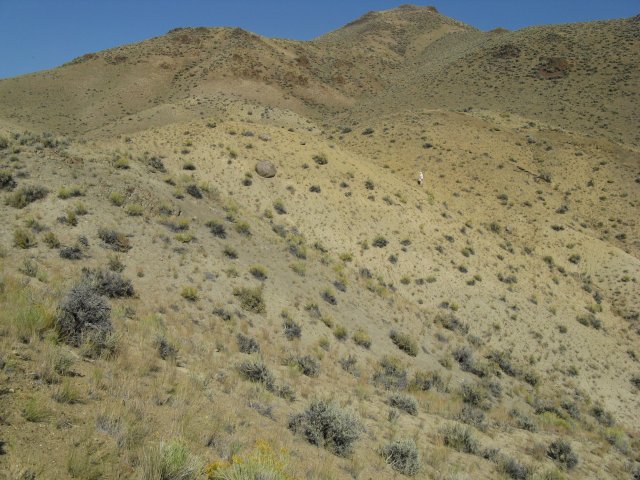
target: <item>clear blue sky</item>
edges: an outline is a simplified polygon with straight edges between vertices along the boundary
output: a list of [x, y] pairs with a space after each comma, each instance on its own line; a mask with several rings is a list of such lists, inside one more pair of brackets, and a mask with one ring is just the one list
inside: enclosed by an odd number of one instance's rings
[[[367, 1], [349, 0], [278, 0], [274, 1], [264, 0], [0, 0], [0, 78], [51, 68], [83, 54], [162, 35], [172, 28], [180, 26], [238, 26], [263, 35], [305, 40], [337, 28], [369, 11], [392, 8], [408, 1], [371, 0]], [[629, 17], [640, 13], [640, 0], [430, 0], [413, 2], [422, 5], [435, 5], [441, 13], [484, 30], [501, 26], [512, 30], [532, 25], [573, 22]]]

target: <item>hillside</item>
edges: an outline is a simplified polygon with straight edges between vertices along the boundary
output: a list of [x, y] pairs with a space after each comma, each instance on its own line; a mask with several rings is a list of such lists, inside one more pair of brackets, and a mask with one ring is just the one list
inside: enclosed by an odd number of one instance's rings
[[[483, 32], [424, 7], [407, 6], [369, 14], [310, 42], [266, 38], [233, 28], [182, 28], [143, 42], [86, 55], [56, 69], [0, 81], [0, 323], [0, 478], [282, 479], [477, 478], [535, 479], [636, 478], [640, 475], [640, 295], [638, 119], [638, 22], [633, 19], [531, 28], [513, 32]], [[265, 178], [255, 166], [269, 160], [278, 172]], [[425, 172], [425, 185], [416, 184], [417, 171]]]

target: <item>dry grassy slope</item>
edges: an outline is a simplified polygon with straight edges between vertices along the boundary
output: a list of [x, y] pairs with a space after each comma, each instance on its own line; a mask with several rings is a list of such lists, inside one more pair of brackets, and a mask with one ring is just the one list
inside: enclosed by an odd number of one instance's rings
[[[570, 134], [540, 130], [514, 118], [429, 111], [409, 119], [395, 116], [374, 125], [372, 136], [326, 131], [300, 116], [241, 103], [230, 105], [228, 118], [178, 124], [120, 137], [75, 144], [63, 155], [47, 150], [4, 154], [3, 168], [30, 173], [18, 183], [46, 183], [54, 193], [20, 211], [1, 205], [7, 224], [0, 241], [13, 254], [2, 259], [6, 278], [27, 278], [16, 272], [29, 257], [49, 279], [45, 284], [31, 278], [32, 287], [62, 289], [78, 277], [80, 267], [105, 265], [107, 252], [95, 235], [99, 226], [113, 226], [130, 235], [133, 249], [123, 256], [140, 299], [114, 302], [116, 330], [124, 335], [119, 357], [90, 366], [76, 364], [83, 376], [73, 380], [83, 402], [66, 406], [50, 399], [58, 387], [30, 379], [53, 347], [34, 340], [23, 346], [10, 335], [2, 339], [13, 361], [4, 378], [16, 391], [2, 400], [11, 427], [6, 437], [12, 453], [27, 448], [36, 434], [46, 444], [63, 444], [61, 460], [46, 470], [62, 479], [70, 471], [65, 459], [87, 448], [102, 456], [110, 477], [134, 467], [139, 445], [125, 456], [103, 432], [94, 441], [94, 419], [124, 399], [140, 411], [140, 421], [126, 417], [127, 424], [148, 423], [147, 443], [180, 435], [203, 460], [226, 454], [234, 440], [249, 446], [258, 433], [293, 450], [296, 473], [307, 478], [344, 477], [344, 467], [370, 479], [380, 470], [393, 475], [374, 452], [385, 438], [415, 435], [426, 458], [424, 476], [460, 469], [488, 479], [496, 476], [494, 464], [444, 448], [438, 430], [460, 412], [459, 385], [475, 377], [457, 368], [444, 368], [457, 346], [471, 345], [478, 359], [493, 349], [512, 352], [516, 363], [541, 375], [542, 382], [535, 390], [522, 381], [502, 376], [503, 399], [489, 412], [489, 435], [475, 431], [482, 443], [540, 467], [551, 465], [528, 447], [533, 442], [548, 442], [558, 434], [570, 436], [582, 462], [573, 475], [617, 478], [627, 468], [619, 450], [604, 446], [584, 404], [585, 426], [564, 426], [547, 417], [539, 417], [540, 433], [512, 432], [508, 411], [514, 406], [529, 413], [534, 398], [585, 398], [602, 403], [631, 435], [640, 404], [628, 378], [638, 368], [626, 351], [637, 351], [637, 334], [613, 311], [618, 300], [628, 301], [630, 310], [638, 312], [634, 291], [640, 271], [636, 243], [600, 240], [595, 228], [578, 226], [583, 214], [605, 222], [610, 209], [585, 206], [591, 192], [582, 192], [585, 179], [577, 175], [574, 186], [563, 168], [598, 176], [610, 182], [607, 194], [619, 196], [631, 187], [625, 152], [615, 145], [601, 144]], [[317, 395], [329, 395], [348, 403], [364, 417], [368, 435], [359, 445], [355, 457], [366, 461], [342, 461], [287, 434], [286, 417]], [[400, 356], [409, 369], [437, 370], [449, 379], [450, 393], [413, 393], [423, 405], [417, 418], [406, 416], [387, 426], [386, 392], [370, 385], [371, 375], [384, 354]], [[234, 334], [241, 330], [261, 340], [264, 358], [278, 377], [292, 383], [300, 398], [292, 405], [240, 380], [233, 368], [244, 356], [236, 352]], [[64, 261], [42, 244], [25, 252], [11, 247], [13, 230], [31, 216], [50, 227], [67, 246], [82, 232], [91, 240], [87, 259], [77, 263]], [[303, 337], [292, 350], [321, 357], [321, 376], [313, 380], [279, 364], [293, 348], [281, 335], [281, 309], [288, 309], [303, 326]], [[260, 284], [247, 271], [256, 262], [266, 266], [265, 293], [267, 316], [243, 313], [233, 295], [233, 286]], [[310, 246], [305, 278], [289, 269], [295, 261], [283, 240], [271, 231], [269, 223], [299, 228]], [[73, 229], [54, 222], [73, 201], [54, 198], [60, 185], [82, 184], [89, 213]], [[373, 339], [370, 351], [334, 340], [330, 329], [304, 310], [310, 302], [351, 333], [362, 327]], [[238, 204], [240, 219], [248, 222], [254, 235], [244, 239], [228, 222], [229, 237], [225, 242], [212, 237], [203, 223], [226, 215], [221, 206]], [[194, 242], [182, 246], [159, 221], [162, 202], [190, 220]], [[574, 319], [594, 303], [579, 274], [592, 274], [593, 288], [602, 295], [604, 331], [582, 326]], [[218, 194], [178, 200], [164, 180], [168, 175], [184, 187], [192, 176]], [[40, 425], [21, 418], [20, 402], [36, 397], [54, 411], [53, 419]], [[414, 360], [398, 351], [387, 337], [391, 327], [411, 333], [423, 349]], [[152, 340], [160, 331], [180, 347], [178, 368], [156, 358]], [[433, 322], [446, 301], [470, 328], [468, 335], [453, 333]], [[251, 186], [241, 184], [258, 159], [271, 159], [280, 169], [272, 181], [254, 177]], [[113, 190], [144, 207], [144, 217], [131, 217], [107, 200]], [[7, 456], [11, 471], [27, 467], [44, 472], [43, 458], [31, 454]], [[141, 159], [144, 152], [164, 155], [169, 174], [153, 173]], [[336, 360], [354, 354], [363, 373], [359, 381], [341, 370]], [[511, 158], [531, 171], [548, 169], [554, 180], [548, 185], [513, 169]], [[251, 398], [275, 408], [275, 423], [242, 406]], [[201, 446], [220, 422], [232, 426], [218, 438], [214, 452]], [[262, 214], [280, 198], [289, 212], [270, 221]], [[193, 305], [179, 296], [185, 285], [196, 286], [201, 299]], [[593, 170], [600, 151], [609, 151], [619, 159]], [[130, 170], [113, 169], [112, 158], [132, 156]], [[210, 313], [220, 305], [235, 315], [228, 324]], [[338, 306], [328, 305], [319, 295], [327, 286], [335, 291]], [[417, 168], [428, 172], [424, 190], [411, 182]], [[310, 247], [317, 239], [329, 249], [328, 261]], [[220, 253], [225, 245], [237, 249], [239, 260], [230, 260]], [[566, 201], [564, 190], [573, 190], [566, 214], [552, 213]], [[618, 201], [620, 218], [633, 220], [633, 210]], [[391, 242], [384, 249], [370, 246], [378, 233]], [[518, 277], [512, 286], [497, 280], [497, 274]], [[317, 166], [311, 157], [324, 152], [329, 163]], [[574, 251], [582, 256], [578, 266], [565, 260]], [[329, 355], [317, 345], [322, 337], [330, 340]], [[54, 423], [68, 425], [69, 434], [56, 433]], [[331, 286], [336, 279], [347, 285], [345, 294]], [[373, 272], [371, 283], [361, 277], [361, 267]], [[192, 174], [181, 169], [188, 160], [197, 167]], [[635, 225], [629, 224], [627, 239], [637, 238]], [[563, 232], [548, 229], [549, 223], [566, 225]], [[507, 193], [507, 205], [499, 206], [498, 193]], [[500, 224], [500, 233], [489, 232], [492, 221]], [[537, 153], [538, 145], [552, 144], [553, 149]], [[542, 258], [546, 254], [554, 256], [553, 269]], [[98, 375], [100, 387], [87, 380]], [[338, 260], [348, 252], [352, 261]], [[569, 432], [581, 428], [581, 438]], [[633, 190], [626, 197], [635, 202]]]
[[[499, 37], [478, 32], [429, 10], [409, 6], [369, 16], [310, 43], [265, 39], [237, 29], [185, 29], [139, 44], [102, 52], [52, 71], [0, 82], [1, 135], [11, 139], [17, 127], [88, 133], [67, 147], [45, 148], [40, 138], [0, 149], [0, 170], [11, 172], [19, 186], [41, 184], [51, 189], [48, 197], [19, 210], [4, 204], [11, 193], [2, 191], [0, 242], [1, 359], [0, 415], [8, 454], [0, 457], [0, 470], [13, 479], [30, 469], [40, 478], [87, 478], [99, 467], [107, 478], [137, 478], [149, 461], [145, 455], [161, 441], [179, 438], [204, 462], [229, 455], [238, 447], [244, 456], [258, 437], [290, 449], [292, 470], [298, 478], [400, 478], [376, 452], [392, 438], [415, 438], [422, 457], [421, 478], [505, 478], [502, 456], [489, 460], [445, 447], [442, 426], [468, 422], [483, 448], [498, 447], [505, 456], [533, 466], [539, 476], [554, 467], [544, 450], [553, 439], [569, 438], [581, 461], [568, 478], [627, 478], [638, 459], [638, 391], [629, 380], [638, 372], [639, 258], [637, 148], [614, 140], [591, 137], [553, 117], [509, 114], [504, 104], [465, 112], [407, 106], [401, 66], [435, 77], [475, 51], [477, 69]], [[115, 358], [83, 363], [79, 351], [21, 331], [12, 315], [42, 301], [50, 311], [85, 266], [105, 266], [110, 253], [96, 236], [101, 226], [127, 233], [133, 248], [121, 256], [138, 298], [111, 301], [120, 348]], [[367, 429], [351, 459], [341, 459], [290, 434], [286, 419], [317, 397], [329, 396], [356, 410]], [[388, 393], [371, 379], [385, 354], [398, 357], [411, 378], [418, 369], [440, 373], [448, 389], [404, 392], [418, 400], [418, 415], [389, 416]], [[241, 378], [235, 367], [246, 358], [235, 345], [238, 331], [258, 339], [264, 360], [279, 381], [292, 384], [298, 398], [293, 404]], [[38, 245], [24, 250], [13, 246], [14, 232], [33, 218], [55, 233], [66, 246], [84, 234], [90, 242], [81, 261], [64, 260], [44, 243], [45, 232], [34, 232]], [[57, 222], [78, 200], [57, 198], [59, 187], [81, 185], [87, 213], [74, 227]], [[464, 416], [463, 382], [492, 399], [482, 424]], [[260, 316], [241, 309], [233, 287], [262, 285], [268, 312]], [[485, 356], [492, 351], [511, 352], [513, 364], [540, 379], [536, 386], [505, 374]], [[452, 354], [464, 345], [492, 372], [487, 380], [460, 368]], [[320, 361], [320, 376], [309, 378], [285, 363], [289, 354], [310, 355]], [[373, 117], [366, 102], [335, 117], [325, 110], [358, 103], [363, 95], [389, 88]], [[410, 334], [420, 346], [416, 358], [404, 354], [388, 339], [391, 328]], [[74, 357], [73, 376], [54, 375], [50, 385], [41, 377], [62, 353]], [[302, 233], [308, 259], [297, 259], [275, 230]], [[283, 309], [302, 325], [302, 338], [289, 342], [282, 334]], [[179, 348], [177, 361], [160, 360], [154, 340], [160, 334]], [[252, 170], [260, 158], [276, 163], [279, 175], [266, 181]], [[42, 422], [27, 421], [23, 406], [33, 400], [51, 414]], [[617, 419], [613, 428], [600, 424], [591, 413], [600, 404]], [[468, 326], [468, 332], [445, 329], [438, 319], [449, 313]], [[227, 239], [215, 238], [204, 224], [212, 218], [225, 223]], [[360, 328], [372, 339], [370, 350], [358, 347], [350, 337]], [[149, 155], [163, 155], [168, 173], [158, 173], [147, 165]], [[189, 219], [188, 237], [177, 235], [164, 224]], [[338, 361], [352, 354], [361, 376], [346, 373]], [[205, 184], [208, 191], [201, 200], [184, 193], [186, 185]], [[268, 278], [261, 282], [248, 273], [253, 264], [263, 264]], [[519, 409], [536, 428], [529, 432], [509, 411]], [[199, 299], [192, 303], [180, 296], [185, 285], [197, 288]], [[601, 330], [577, 322], [592, 312], [603, 325]], [[62, 387], [76, 391], [79, 402], [59, 401]], [[561, 405], [576, 401], [581, 419], [572, 419]], [[536, 38], [525, 31], [503, 34], [499, 38]], [[125, 206], [114, 206], [108, 198], [115, 192], [123, 195]], [[329, 287], [338, 303], [332, 306], [320, 296]], [[234, 228], [245, 221], [253, 234], [246, 238]], [[232, 314], [228, 322], [211, 312], [220, 307]], [[345, 342], [333, 337], [338, 325], [347, 329]], [[126, 215], [131, 204], [142, 207], [143, 216]], [[427, 174], [424, 188], [414, 182], [419, 169]], [[75, 95], [77, 85], [91, 85], [84, 98]], [[556, 407], [557, 414], [535, 410], [542, 403]], [[389, 242], [380, 249], [372, 244], [379, 234]], [[288, 213], [277, 215], [273, 204], [280, 200]], [[54, 448], [60, 453], [52, 460], [39, 453]], [[235, 261], [222, 252], [229, 246], [238, 252]], [[322, 320], [304, 306], [318, 304]], [[118, 169], [116, 159], [127, 159], [129, 169]], [[313, 161], [321, 153], [328, 161], [322, 166]], [[399, 110], [384, 103], [396, 98]], [[327, 254], [312, 247], [319, 240]], [[600, 37], [610, 30], [598, 25]], [[621, 133], [628, 127], [611, 123]], [[223, 219], [232, 212], [236, 223]], [[494, 397], [497, 382], [503, 394]]]
[[[639, 76], [640, 24], [636, 18], [576, 24], [534, 27], [512, 32], [446, 37], [426, 51], [427, 56], [404, 71], [386, 98], [374, 97], [369, 107], [363, 100], [365, 115], [424, 106], [429, 108], [438, 107], [456, 110], [475, 108], [514, 113], [539, 121], [624, 143], [639, 144], [638, 129]], [[448, 58], [444, 65], [439, 59]]]
[[[373, 12], [340, 29], [308, 43], [266, 38], [239, 29], [221, 28], [192, 28], [172, 30], [165, 36], [80, 57], [61, 68], [0, 81], [0, 115], [20, 125], [75, 134], [101, 129], [143, 129], [147, 126], [170, 123], [171, 113], [183, 114], [179, 119], [201, 118], [221, 112], [224, 101], [230, 95], [289, 109], [320, 120], [335, 112], [340, 122], [421, 106], [459, 110], [470, 107], [515, 113], [565, 128], [605, 136], [615, 141], [637, 143], [638, 27], [638, 19], [539, 27], [504, 33], [483, 33], [425, 7], [406, 6], [383, 12]], [[549, 58], [557, 59], [545, 68]], [[136, 121], [142, 115], [147, 123]]]
[[[309, 115], [348, 107], [363, 94], [379, 93], [394, 83], [393, 74], [401, 65], [414, 58], [428, 45], [457, 31], [469, 31], [473, 29], [426, 9], [408, 7], [379, 14], [372, 14], [357, 27], [349, 26], [311, 42], [300, 42], [265, 38], [239, 29], [219, 28], [176, 29], [161, 37], [83, 56], [58, 69], [0, 81], [1, 115], [19, 124], [66, 133], [81, 133], [119, 123], [127, 124], [133, 129], [141, 128], [135, 121], [135, 116], [144, 115], [153, 124], [163, 124], [168, 121], [163, 113], [167, 110], [183, 110], [185, 102], [198, 104], [186, 118], [198, 118], [220, 111], [221, 95], [232, 94], [259, 101], [264, 104], [284, 107]], [[41, 110], [45, 103], [48, 107], [45, 115]]]

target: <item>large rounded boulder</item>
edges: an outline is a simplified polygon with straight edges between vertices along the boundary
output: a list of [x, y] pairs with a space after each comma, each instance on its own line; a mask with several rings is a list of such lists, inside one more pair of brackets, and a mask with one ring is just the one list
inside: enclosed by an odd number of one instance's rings
[[275, 165], [269, 161], [259, 161], [256, 165], [255, 169], [258, 175], [265, 178], [271, 178], [275, 176], [277, 172]]

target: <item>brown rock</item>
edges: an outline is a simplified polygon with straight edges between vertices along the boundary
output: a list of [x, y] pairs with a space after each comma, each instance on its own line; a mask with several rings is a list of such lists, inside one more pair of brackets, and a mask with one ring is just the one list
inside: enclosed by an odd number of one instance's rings
[[274, 177], [277, 172], [275, 165], [269, 161], [259, 161], [256, 165], [255, 170], [261, 177], [270, 178]]

